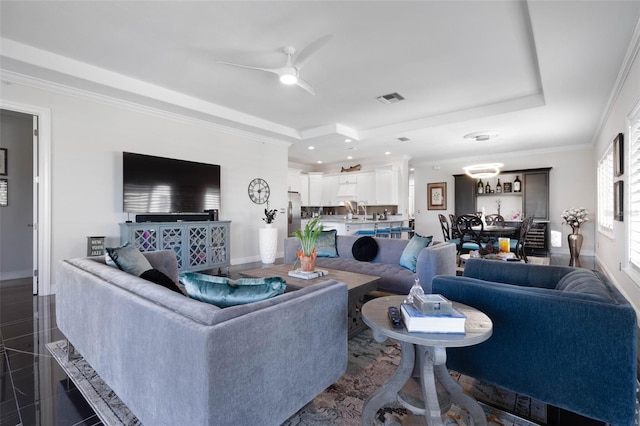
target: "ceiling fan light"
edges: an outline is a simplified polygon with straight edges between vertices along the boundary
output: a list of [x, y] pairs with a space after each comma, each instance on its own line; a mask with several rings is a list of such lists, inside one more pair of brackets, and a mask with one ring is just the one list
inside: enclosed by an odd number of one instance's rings
[[296, 84], [298, 81], [298, 77], [292, 74], [283, 74], [281, 75], [280, 76], [280, 82], [287, 85], [292, 85]]

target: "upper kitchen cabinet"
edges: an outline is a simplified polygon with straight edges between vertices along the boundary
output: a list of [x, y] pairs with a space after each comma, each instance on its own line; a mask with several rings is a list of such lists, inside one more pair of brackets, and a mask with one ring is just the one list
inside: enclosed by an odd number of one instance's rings
[[359, 173], [357, 187], [357, 195], [356, 199], [359, 203], [361, 201], [366, 203], [367, 205], [375, 203], [376, 195], [376, 177], [375, 172], [363, 172]]
[[398, 186], [399, 178], [399, 170], [395, 167], [388, 167], [390, 168], [376, 169], [375, 175], [376, 189], [376, 199], [374, 203], [370, 203], [368, 204], [381, 205], [397, 205], [398, 203], [399, 190]]
[[322, 181], [323, 175], [318, 173], [308, 173], [309, 184], [308, 203], [307, 205], [312, 206], [322, 206]]
[[301, 175], [301, 170], [297, 169], [288, 169], [288, 191], [293, 192], [301, 192], [301, 186], [302, 182], [301, 179], [302, 173]]
[[463, 175], [455, 175], [455, 215], [460, 216], [466, 214], [476, 212], [476, 195], [477, 181], [465, 174]]

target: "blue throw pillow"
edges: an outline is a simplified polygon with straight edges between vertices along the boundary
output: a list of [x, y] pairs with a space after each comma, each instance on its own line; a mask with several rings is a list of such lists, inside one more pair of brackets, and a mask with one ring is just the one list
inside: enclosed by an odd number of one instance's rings
[[431, 236], [422, 236], [416, 233], [405, 247], [401, 256], [399, 263], [402, 266], [412, 271], [412, 272], [416, 272], [417, 257], [422, 249], [430, 245], [432, 241], [433, 237]]
[[191, 272], [184, 272], [179, 274], [180, 282], [184, 284], [190, 298], [215, 305], [221, 308], [264, 300], [284, 293], [286, 285], [286, 281], [279, 277], [257, 278], [241, 278], [234, 281], [228, 278], [209, 275]]
[[333, 258], [338, 257], [336, 240], [337, 236], [337, 230], [330, 230], [326, 231], [322, 231], [320, 235], [316, 241], [315, 245], [317, 257], [328, 257]]
[[135, 247], [126, 243], [118, 248], [106, 248], [105, 260], [108, 265], [117, 267], [126, 272], [138, 276], [142, 275], [143, 272], [152, 269], [152, 266], [140, 251]]

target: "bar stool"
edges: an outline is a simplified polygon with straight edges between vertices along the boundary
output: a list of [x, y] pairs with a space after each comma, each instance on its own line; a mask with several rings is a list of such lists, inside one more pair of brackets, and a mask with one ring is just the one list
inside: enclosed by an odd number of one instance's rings
[[391, 238], [395, 238], [397, 239], [401, 238], [402, 234], [402, 227], [393, 227], [390, 229], [391, 237]]
[[377, 236], [376, 235], [376, 231], [374, 230], [359, 230], [354, 234], [359, 235]]
[[391, 230], [390, 228], [384, 228], [382, 229], [376, 229], [375, 231], [376, 237], [390, 238]]
[[407, 232], [408, 236], [408, 239], [410, 239], [413, 237], [414, 233], [414, 231], [412, 227], [403, 227], [401, 228], [402, 232]]

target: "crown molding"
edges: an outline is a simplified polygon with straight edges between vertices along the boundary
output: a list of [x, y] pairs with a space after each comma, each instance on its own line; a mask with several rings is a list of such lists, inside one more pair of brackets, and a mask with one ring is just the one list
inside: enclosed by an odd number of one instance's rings
[[0, 69], [0, 79], [3, 85], [9, 85], [16, 84], [34, 88], [98, 103], [149, 115], [158, 118], [172, 120], [184, 124], [197, 126], [252, 140], [257, 142], [289, 147], [292, 143], [280, 139], [274, 138], [220, 124], [157, 108], [78, 88], [3, 69]]

